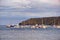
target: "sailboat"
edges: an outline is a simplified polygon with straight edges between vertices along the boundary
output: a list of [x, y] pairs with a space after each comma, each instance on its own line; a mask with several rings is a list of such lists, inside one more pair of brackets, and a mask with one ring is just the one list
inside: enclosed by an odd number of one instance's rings
[[56, 28], [60, 28], [59, 21], [58, 24], [56, 27]]
[[48, 27], [44, 25], [43, 22], [43, 17], [42, 19], [42, 23], [41, 27], [43, 28], [47, 28]]
[[56, 21], [54, 17], [54, 23], [53, 27], [56, 28], [60, 28], [59, 22], [58, 25], [55, 25], [55, 21]]
[[19, 28], [21, 27], [17, 24], [13, 27], [15, 28]]
[[42, 24], [40, 25], [36, 24], [36, 25], [32, 27], [34, 28], [45, 28], [43, 29], [47, 28], [47, 26], [43, 24], [43, 17], [42, 20]]
[[10, 28], [10, 25], [6, 25], [7, 28]]
[[56, 28], [55, 22], [55, 18], [54, 17], [53, 23], [53, 27]]
[[57, 28], [60, 28], [60, 25], [57, 25]]

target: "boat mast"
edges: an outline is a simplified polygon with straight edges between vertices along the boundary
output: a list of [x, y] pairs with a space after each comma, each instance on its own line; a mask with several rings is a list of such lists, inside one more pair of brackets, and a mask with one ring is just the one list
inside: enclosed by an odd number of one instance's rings
[[56, 27], [55, 23], [55, 19], [54, 17], [54, 22], [53, 23], [54, 27]]
[[59, 22], [60, 19], [58, 17], [57, 20], [58, 18], [57, 25], [60, 25]]
[[42, 19], [42, 27], [43, 25], [43, 17]]
[[55, 17], [54, 19], [54, 26], [55, 24]]

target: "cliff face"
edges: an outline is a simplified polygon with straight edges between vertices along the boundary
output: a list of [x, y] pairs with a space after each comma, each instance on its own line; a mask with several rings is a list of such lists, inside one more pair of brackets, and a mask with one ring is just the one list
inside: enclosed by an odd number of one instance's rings
[[60, 16], [58, 17], [50, 17], [38, 18], [33, 18], [23, 21], [20, 23], [18, 24], [21, 25], [31, 25], [40, 24], [40, 26], [43, 22], [44, 25], [55, 25], [53, 24], [58, 25], [60, 25]]

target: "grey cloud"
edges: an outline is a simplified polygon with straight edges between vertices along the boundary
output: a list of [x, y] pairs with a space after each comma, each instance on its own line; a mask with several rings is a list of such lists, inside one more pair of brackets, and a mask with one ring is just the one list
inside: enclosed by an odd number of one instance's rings
[[40, 12], [59, 12], [60, 10], [60, 8], [58, 7], [54, 7], [56, 8], [52, 7], [46, 7], [36, 8], [38, 7], [32, 8], [14, 8], [8, 7], [4, 6], [6, 7], [2, 6], [4, 7], [0, 7], [0, 12], [31, 12], [35, 13]]
[[[5, 0], [5, 6], [3, 2], [4, 2], [4, 0], [3, 1], [1, 1], [2, 3], [0, 4], [0, 14], [3, 13], [3, 16], [6, 16], [7, 15], [8, 16], [8, 14], [9, 14], [15, 17], [15, 16], [20, 16], [25, 14], [26, 16], [29, 16], [30, 15], [30, 16], [34, 16], [35, 17], [36, 15], [38, 15], [38, 14], [44, 14], [45, 15], [45, 14], [47, 15], [47, 14], [51, 14], [52, 15], [52, 13], [59, 14], [60, 13], [60, 5], [58, 5], [56, 6], [56, 5], [52, 5], [49, 3], [48, 4], [45, 3], [45, 4], [43, 2], [40, 2], [38, 0], [32, 0], [30, 1], [31, 3], [29, 3], [28, 2], [26, 3], [26, 1], [25, 2], [26, 4], [23, 3], [19, 3], [19, 2], [12, 2], [12, 0], [11, 1], [10, 0], [7, 1], [7, 0]], [[16, 6], [19, 6], [19, 7], [16, 7], [14, 5], [11, 5], [15, 3], [17, 3]], [[7, 5], [8, 2], [10, 1], [12, 4], [9, 4], [10, 6]], [[25, 8], [20, 8], [20, 5], [21, 7], [25, 7]], [[29, 15], [26, 14], [27, 12]], [[36, 14], [35, 16], [33, 14]], [[7, 14], [5, 14], [6, 12]], [[29, 6], [27, 7], [27, 6]], [[14, 1], [14, 0], [13, 1]], [[16, 1], [16, 0], [15, 0]], [[47, 0], [46, 0], [47, 1]], [[6, 3], [7, 2], [7, 3]], [[30, 14], [31, 14], [31, 15]], [[41, 16], [41, 15], [40, 16]], [[43, 15], [42, 16], [43, 16]]]

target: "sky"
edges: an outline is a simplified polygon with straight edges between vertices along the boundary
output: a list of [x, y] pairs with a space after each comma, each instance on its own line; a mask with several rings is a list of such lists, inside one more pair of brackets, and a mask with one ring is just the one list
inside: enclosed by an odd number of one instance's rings
[[16, 24], [25, 20], [29, 19], [30, 18], [34, 18], [47, 17], [60, 16], [60, 0], [0, 0], [0, 25], [14, 24]]

